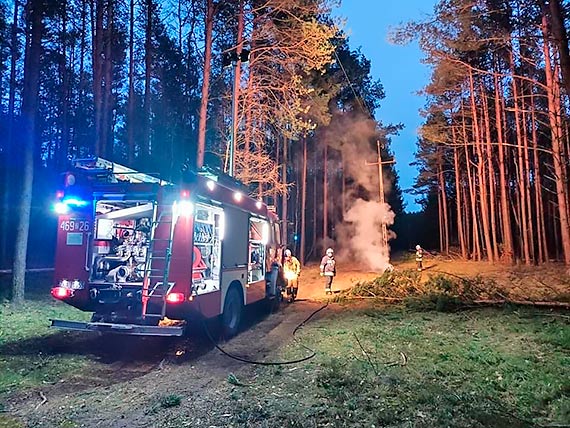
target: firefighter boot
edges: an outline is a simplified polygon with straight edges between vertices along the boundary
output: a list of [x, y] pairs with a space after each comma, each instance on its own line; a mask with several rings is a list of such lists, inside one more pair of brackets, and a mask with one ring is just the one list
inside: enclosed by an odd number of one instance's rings
[[293, 287], [292, 290], [292, 297], [291, 301], [294, 301], [296, 299], [298, 290], [298, 287]]
[[291, 287], [287, 287], [287, 300], [290, 304], [292, 302], [294, 298], [293, 297], [293, 288]]

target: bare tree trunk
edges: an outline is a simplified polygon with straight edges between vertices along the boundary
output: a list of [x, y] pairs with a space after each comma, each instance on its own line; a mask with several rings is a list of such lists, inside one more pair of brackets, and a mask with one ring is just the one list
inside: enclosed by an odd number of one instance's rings
[[457, 224], [458, 236], [462, 257], [463, 259], [467, 259], [467, 251], [465, 239], [463, 218], [462, 213], [462, 207], [463, 203], [462, 199], [461, 182], [461, 176], [459, 164], [459, 157], [457, 145], [457, 141], [455, 128], [452, 124], [452, 135], [454, 159], [455, 186], [456, 196], [456, 208]]
[[567, 96], [570, 97], [570, 53], [568, 41], [568, 37], [564, 20], [563, 10], [561, 5], [560, 0], [548, 0], [549, 5], [551, 28], [553, 39], [557, 47], [560, 62], [562, 79], [565, 87]]
[[462, 129], [467, 172], [469, 189], [471, 213], [472, 229], [473, 251], [475, 260], [480, 261], [481, 259], [481, 252], [478, 227], [477, 205], [477, 201], [474, 182], [472, 177], [471, 168], [471, 161], [468, 147], [468, 143], [465, 119], [465, 114], [462, 107]]
[[523, 90], [521, 102], [523, 108], [521, 116], [523, 127], [523, 132], [522, 137], [523, 141], [523, 145], [525, 180], [526, 184], [522, 190], [525, 194], [526, 206], [523, 208], [527, 211], [528, 225], [528, 230], [527, 234], [529, 243], [530, 257], [529, 263], [536, 260], [534, 237], [534, 227], [533, 220], [532, 203], [530, 191], [531, 185], [531, 180], [528, 137], [526, 113], [527, 107], [526, 96]]
[[485, 133], [486, 146], [487, 168], [488, 181], [490, 214], [491, 234], [493, 257], [495, 261], [499, 261], [499, 253], [497, 233], [496, 195], [495, 192], [496, 186], [496, 182], [493, 163], [493, 152], [491, 142], [491, 128], [489, 114], [489, 106], [485, 86], [481, 85], [482, 106], [483, 114], [483, 121]]
[[509, 201], [507, 193], [507, 178], [505, 160], [504, 133], [503, 129], [502, 108], [502, 104], [500, 101], [502, 93], [497, 75], [494, 75], [495, 87], [495, 109], [498, 147], [499, 169], [499, 182], [502, 228], [503, 250], [503, 259], [507, 262], [512, 264], [514, 261], [514, 255], [512, 231]]
[[18, 224], [16, 232], [16, 243], [14, 257], [12, 291], [12, 299], [15, 304], [21, 304], [25, 296], [25, 281], [26, 259], [29, 231], [29, 225], [31, 214], [32, 190], [34, 168], [36, 119], [38, 107], [40, 61], [42, 52], [43, 18], [43, 2], [39, 0], [30, 0], [27, 6], [27, 16], [29, 21], [27, 27], [24, 72], [24, 84], [22, 96], [21, 133], [21, 138], [23, 153], [24, 165], [22, 173], [23, 181], [20, 203], [18, 209]]
[[441, 194], [442, 214], [442, 221], [443, 219], [442, 228], [443, 235], [442, 240], [442, 247], [441, 249], [444, 254], [449, 254], [449, 226], [448, 209], [447, 204], [448, 204], [446, 191], [445, 184], [445, 180], [443, 172], [443, 166], [440, 162], [439, 169], [439, 185]]
[[301, 202], [301, 219], [300, 254], [300, 259], [302, 264], [305, 264], [306, 221], [306, 209], [307, 187], [307, 162], [308, 158], [307, 153], [307, 139], [306, 135], [302, 137], [303, 147], [303, 157], [302, 176], [301, 183], [302, 187]]
[[[288, 235], [289, 237], [288, 230], [289, 223], [288, 218], [288, 195], [284, 193], [281, 200], [283, 226], [281, 231], [282, 233], [282, 242], [287, 246]], [[282, 183], [285, 187], [287, 183], [288, 167], [288, 151], [289, 141], [286, 137], [283, 142], [282, 174], [281, 177]]]
[[151, 86], [153, 51], [152, 38], [153, 24], [153, 14], [154, 4], [153, 0], [145, 0], [147, 17], [146, 15], [145, 38], [145, 82], [144, 86], [143, 117], [143, 125], [142, 134], [143, 146], [142, 155], [145, 160], [145, 166], [148, 167], [154, 150], [151, 145], [151, 101], [152, 91]]
[[201, 168], [204, 163], [204, 159], [206, 140], [206, 136], [207, 114], [209, 98], [209, 88], [211, 71], [212, 49], [212, 39], [214, 15], [214, 5], [213, 0], [207, 0], [206, 6], [205, 31], [204, 69], [202, 85], [202, 91], [199, 119], [199, 123], [198, 142], [196, 164], [197, 168]]
[[[7, 123], [6, 148], [6, 162], [14, 157], [13, 130], [14, 130], [16, 83], [16, 71], [18, 55], [18, 28], [19, 0], [14, 0], [13, 21], [11, 27], [10, 52], [10, 67], [9, 90]], [[8, 243], [10, 234], [10, 216], [6, 215], [6, 210], [4, 210], [4, 214], [0, 216], [0, 233], [3, 239], [0, 239], [0, 265], [9, 260], [8, 254], [10, 251]], [[2, 181], [2, 203], [2, 207], [9, 207], [13, 197], [16, 192], [13, 182], [14, 178], [6, 164], [1, 177]]]
[[[519, 103], [518, 85], [515, 77], [513, 76], [512, 81], [513, 97], [516, 135], [518, 160], [517, 164], [517, 177], [520, 199], [517, 201], [520, 207], [520, 235], [522, 247], [522, 254], [525, 264], [530, 264], [531, 260], [530, 255], [529, 239], [528, 232], [529, 232], [526, 205], [526, 194], [525, 190], [526, 182], [526, 178], [524, 172], [524, 160], [522, 136], [521, 116], [520, 112]], [[511, 53], [511, 68], [514, 75], [515, 72], [514, 53]]]
[[93, 92], [95, 135], [95, 144], [94, 148], [95, 154], [100, 155], [104, 154], [104, 142], [102, 134], [102, 117], [104, 113], [103, 96], [102, 92], [104, 76], [103, 69], [103, 59], [105, 55], [104, 46], [104, 32], [103, 25], [104, 9], [103, 0], [95, 0], [95, 10], [92, 9], [93, 35], [93, 40], [92, 44], [93, 52]]
[[[243, 47], [244, 15], [244, 0], [239, 0], [238, 21], [237, 36], [236, 45], [237, 61], [234, 67], [234, 78], [232, 96], [232, 121], [231, 138], [234, 144], [235, 153], [234, 154], [234, 160], [239, 151], [238, 138], [238, 130], [240, 121], [238, 117], [238, 110], [241, 86], [241, 55]], [[248, 169], [250, 165], [247, 163], [243, 166]], [[234, 161], [234, 169], [235, 167], [235, 159]]]
[[328, 147], [325, 143], [324, 149], [323, 164], [323, 241], [327, 240], [328, 234]]
[[480, 134], [480, 125], [475, 100], [475, 89], [472, 72], [469, 73], [470, 88], [470, 94], [473, 123], [473, 131], [475, 138], [475, 146], [477, 150], [478, 161], [477, 164], [477, 175], [479, 180], [480, 196], [480, 206], [484, 241], [486, 248], [487, 256], [489, 261], [493, 262], [493, 253], [491, 244], [489, 223], [488, 210], [488, 201], [486, 183], [486, 177], [483, 172], [483, 168], [485, 164], [484, 157], [482, 151], [482, 140]]
[[127, 156], [129, 165], [134, 165], [135, 155], [135, 111], [134, 72], [134, 28], [135, 14], [134, 10], [135, 0], [130, 0], [129, 9], [130, 13], [129, 22], [129, 61], [128, 84], [127, 127], [127, 146], [128, 154]]
[[555, 99], [555, 89], [556, 81], [551, 64], [546, 17], [543, 14], [542, 23], [542, 29], [544, 37], [544, 42], [543, 46], [545, 61], [545, 66], [547, 89], [548, 113], [551, 132], [553, 162], [556, 178], [556, 190], [560, 223], [560, 235], [562, 244], [564, 260], [566, 265], [570, 265], [570, 224], [568, 218], [568, 209], [567, 190], [565, 180], [566, 175], [564, 171], [566, 160], [562, 152], [562, 131], [560, 121], [560, 100]]
[[542, 188], [542, 176], [540, 166], [538, 146], [538, 138], [536, 126], [534, 92], [531, 90], [531, 110], [532, 114], [531, 119], [533, 154], [534, 182], [535, 206], [535, 214], [537, 221], [537, 237], [539, 262], [545, 262], [549, 260], [546, 232]]
[[63, 0], [64, 5], [62, 9], [62, 28], [60, 36], [62, 46], [61, 51], [60, 71], [62, 78], [62, 112], [61, 135], [60, 144], [55, 155], [56, 165], [56, 170], [61, 170], [64, 168], [68, 153], [69, 147], [69, 121], [70, 83], [69, 74], [67, 68], [67, 44], [66, 40], [67, 34], [67, 0]]

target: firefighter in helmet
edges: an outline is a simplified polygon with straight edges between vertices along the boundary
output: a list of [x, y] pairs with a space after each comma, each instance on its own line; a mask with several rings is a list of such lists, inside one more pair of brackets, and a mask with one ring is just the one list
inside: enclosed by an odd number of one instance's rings
[[415, 258], [417, 266], [417, 271], [421, 272], [423, 268], [423, 255], [424, 251], [422, 247], [418, 244], [415, 248], [416, 249]]
[[298, 280], [301, 270], [301, 265], [298, 259], [292, 255], [291, 249], [286, 249], [284, 253], [284, 258], [283, 269], [285, 278], [287, 282], [286, 292], [288, 301], [293, 302], [297, 296], [298, 288]]
[[332, 248], [328, 248], [320, 263], [320, 275], [325, 277], [325, 292], [327, 295], [332, 294], [332, 290], [331, 290], [333, 279], [336, 274], [336, 262], [334, 258], [334, 252]]

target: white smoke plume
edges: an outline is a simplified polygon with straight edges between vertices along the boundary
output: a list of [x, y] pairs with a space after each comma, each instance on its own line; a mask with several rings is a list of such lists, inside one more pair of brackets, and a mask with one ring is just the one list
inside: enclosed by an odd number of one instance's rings
[[[382, 222], [388, 227], [394, 223], [394, 213], [388, 204], [379, 202], [378, 166], [365, 164], [378, 162], [378, 153], [371, 147], [370, 142], [379, 136], [376, 122], [369, 119], [351, 119], [337, 122], [335, 126], [331, 127], [328, 140], [334, 148], [340, 150], [342, 154], [344, 175], [353, 179], [354, 183], [346, 188], [344, 198], [346, 211], [343, 217], [343, 221], [335, 226], [337, 254], [340, 260], [374, 271], [382, 272], [390, 267], [390, 246], [385, 246], [382, 237]], [[390, 183], [383, 178], [386, 200], [390, 190]], [[388, 229], [388, 239], [392, 239], [396, 235]], [[362, 188], [366, 189], [367, 195], [362, 195]]]

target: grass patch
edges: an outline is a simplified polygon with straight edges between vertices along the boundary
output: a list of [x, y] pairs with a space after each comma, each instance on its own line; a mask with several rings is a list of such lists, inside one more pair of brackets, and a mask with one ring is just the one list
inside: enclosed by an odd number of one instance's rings
[[[298, 367], [259, 368], [255, 387], [245, 392], [234, 390], [232, 400], [236, 402], [234, 423], [238, 426], [259, 426], [251, 423], [259, 418], [259, 402], [270, 395], [277, 398], [264, 404], [264, 426], [305, 427], [320, 426], [349, 427], [379, 426], [400, 427], [525, 427], [567, 423], [570, 418], [570, 381], [567, 375], [570, 360], [569, 325], [565, 318], [534, 310], [486, 309], [455, 313], [426, 312], [371, 307], [363, 310], [349, 310], [340, 315], [308, 325], [298, 334], [304, 344], [318, 351], [318, 357]], [[292, 344], [284, 350], [283, 358], [293, 358], [303, 351], [299, 345]]]
[[60, 354], [61, 340], [53, 340], [56, 335], [61, 338], [65, 334], [49, 328], [49, 318], [57, 318], [81, 320], [87, 320], [89, 315], [64, 304], [48, 299], [43, 300], [29, 301], [18, 307], [8, 303], [0, 303], [0, 398], [3, 393], [13, 392], [61, 380], [86, 364], [85, 357], [67, 353]]

